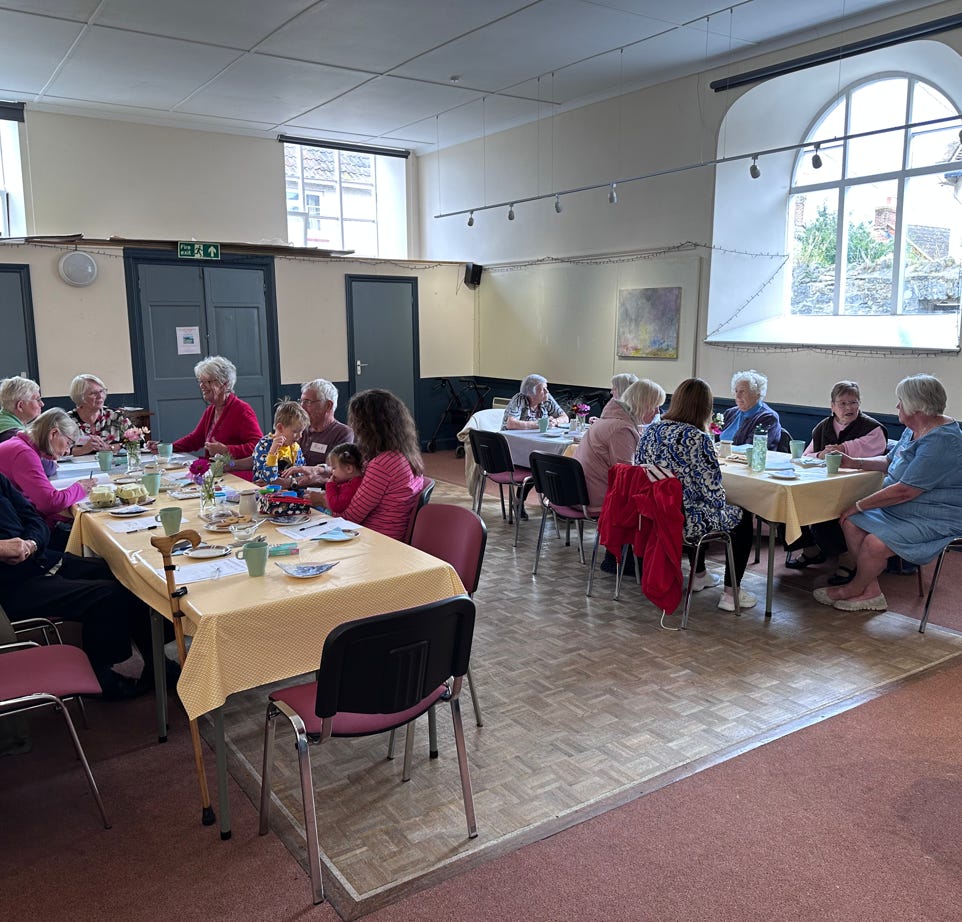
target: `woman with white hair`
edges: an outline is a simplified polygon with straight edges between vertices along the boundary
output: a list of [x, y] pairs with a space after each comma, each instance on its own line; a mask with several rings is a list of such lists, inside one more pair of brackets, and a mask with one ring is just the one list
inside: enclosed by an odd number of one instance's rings
[[54, 487], [43, 468], [42, 459], [56, 460], [69, 454], [79, 433], [77, 423], [61, 408], [52, 408], [45, 411], [24, 430], [0, 445], [0, 471], [34, 506], [51, 530], [51, 548], [61, 550], [65, 547], [72, 520], [69, 507], [86, 497], [97, 481], [93, 478], [81, 480], [64, 489]]
[[[18, 376], [14, 376], [0, 381], [0, 444], [14, 436], [40, 415], [44, 405], [38, 384], [29, 378]], [[57, 463], [51, 459], [45, 457], [42, 461], [44, 471], [49, 478], [53, 478], [57, 471]]]
[[731, 381], [731, 388], [735, 401], [735, 406], [725, 411], [722, 431], [719, 437], [723, 440], [729, 440], [738, 445], [750, 444], [757, 429], [761, 428], [767, 431], [767, 444], [769, 450], [778, 450], [782, 432], [778, 414], [764, 403], [768, 380], [763, 374], [752, 369], [735, 373]]
[[501, 428], [505, 430], [538, 429], [538, 419], [547, 418], [550, 424], [556, 426], [568, 423], [568, 416], [549, 393], [546, 378], [537, 374], [529, 374], [521, 382], [520, 392], [513, 397], [505, 409]]
[[620, 373], [613, 376], [611, 380], [611, 397], [620, 400], [629, 387], [639, 380], [637, 375], [630, 373]]
[[[205, 357], [193, 369], [203, 398], [208, 405], [194, 431], [172, 443], [175, 452], [196, 452], [203, 449], [205, 456], [228, 455], [235, 460], [251, 457], [255, 445], [262, 435], [256, 414], [251, 406], [233, 393], [237, 374], [234, 364], [222, 356]], [[236, 475], [251, 480], [250, 471], [238, 471]]]
[[68, 413], [78, 423], [79, 435], [73, 454], [82, 455], [103, 450], [115, 450], [123, 440], [123, 433], [132, 426], [130, 421], [120, 410], [110, 409], [105, 406], [107, 391], [105, 383], [96, 375], [84, 373], [76, 376], [72, 381], [69, 393], [76, 407]]
[[906, 427], [897, 445], [885, 455], [869, 458], [856, 458], [843, 454], [842, 467], [886, 472], [881, 489], [857, 501], [839, 516], [850, 554], [855, 558], [856, 572], [850, 584], [814, 590], [815, 600], [843, 611], [882, 611], [888, 606], [877, 579], [893, 554], [919, 566], [932, 560], [950, 540], [962, 534], [962, 430], [956, 420], [944, 414], [947, 398], [943, 385], [933, 376], [921, 374], [904, 378], [895, 388], [899, 421]]

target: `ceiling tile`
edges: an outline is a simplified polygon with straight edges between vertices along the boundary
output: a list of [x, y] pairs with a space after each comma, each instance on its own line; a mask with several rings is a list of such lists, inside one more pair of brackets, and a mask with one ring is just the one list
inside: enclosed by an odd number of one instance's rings
[[149, 108], [170, 108], [215, 75], [237, 57], [237, 52], [174, 40], [93, 27], [83, 37], [49, 89], [52, 96], [126, 104]]
[[97, 20], [97, 24], [170, 37], [223, 45], [246, 50], [251, 48], [272, 32], [313, 4], [315, 0], [216, 0], [161, 0], [107, 0]]
[[249, 54], [240, 59], [210, 84], [179, 106], [178, 111], [233, 117], [260, 119], [279, 124], [316, 107], [319, 102], [329, 100], [369, 79], [368, 75], [359, 72], [254, 54]]
[[83, 27], [77, 24], [0, 10], [0, 85], [6, 92], [27, 95], [38, 93], [49, 79]]
[[[415, 2], [392, 0], [332, 0], [308, 11], [264, 42], [259, 50], [317, 62], [357, 68], [382, 73], [409, 59], [457, 36], [525, 6], [530, 0], [421, 0]], [[445, 73], [446, 77], [457, 70]]]
[[397, 130], [439, 112], [461, 105], [479, 97], [477, 93], [453, 87], [421, 84], [392, 77], [383, 77], [374, 80], [346, 96], [319, 107], [297, 119], [298, 124], [319, 128], [329, 127], [349, 131], [363, 132], [375, 135]]
[[43, 16], [46, 15], [82, 21], [86, 22], [99, 5], [99, 0], [3, 0], [3, 8], [10, 8]]

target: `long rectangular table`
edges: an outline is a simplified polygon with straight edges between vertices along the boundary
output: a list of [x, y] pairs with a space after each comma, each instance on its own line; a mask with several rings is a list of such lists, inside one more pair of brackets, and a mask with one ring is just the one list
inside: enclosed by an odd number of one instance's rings
[[[226, 763], [220, 707], [230, 694], [316, 670], [327, 635], [337, 626], [348, 621], [437, 601], [465, 592], [456, 572], [447, 563], [369, 529], [362, 529], [358, 539], [340, 544], [301, 540], [299, 556], [270, 558], [264, 578], [250, 578], [246, 573], [190, 584], [181, 604], [186, 632], [194, 638], [176, 690], [190, 719], [213, 711], [217, 751], [222, 836], [229, 836], [229, 807], [226, 795]], [[162, 616], [172, 617], [164, 579], [154, 569], [163, 567], [160, 553], [150, 545], [150, 537], [162, 532], [155, 530], [123, 534], [112, 530], [109, 523], [119, 521], [105, 512], [78, 512], [71, 538], [71, 550], [87, 549], [104, 558], [119, 581]], [[152, 524], [153, 511], [162, 505], [183, 505], [183, 528], [194, 529], [211, 543], [229, 544], [232, 535], [210, 533], [199, 518], [198, 500], [175, 501], [163, 494], [142, 522]], [[317, 579], [305, 580], [288, 577], [273, 562], [338, 562], [337, 566]], [[272, 544], [290, 540], [277, 534], [275, 525], [263, 524], [260, 530]], [[199, 563], [179, 555], [174, 561], [186, 571]], [[164, 670], [156, 670], [162, 691]]]
[[[776, 479], [771, 471], [757, 472], [751, 470], [743, 463], [723, 459], [721, 463], [722, 479], [728, 501], [749, 511], [771, 524], [781, 523], [785, 525], [785, 540], [789, 543], [801, 537], [801, 526], [832, 520], [856, 501], [878, 490], [884, 477], [881, 472], [842, 469], [837, 475], [828, 476], [825, 468], [793, 465], [800, 476], [795, 480]], [[766, 617], [770, 617], [773, 591], [776, 530], [773, 526], [769, 531], [769, 546], [765, 611]], [[788, 459], [790, 455], [769, 451], [768, 460]]]

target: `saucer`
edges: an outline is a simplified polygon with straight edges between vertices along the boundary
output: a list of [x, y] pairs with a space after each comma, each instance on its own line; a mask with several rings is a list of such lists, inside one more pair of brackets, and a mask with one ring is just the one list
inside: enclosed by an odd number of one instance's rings
[[800, 479], [799, 475], [796, 471], [776, 470], [768, 471], [769, 476], [775, 479], [786, 480], [796, 480]]
[[152, 511], [140, 505], [131, 505], [120, 508], [107, 510], [109, 515], [120, 517], [129, 517], [142, 515]]
[[342, 529], [338, 528], [318, 536], [313, 540], [332, 542], [340, 542], [352, 540], [358, 537], [360, 533], [357, 529]]
[[283, 564], [275, 561], [276, 565], [286, 574], [292, 577], [302, 579], [307, 579], [314, 578], [321, 575], [329, 570], [337, 564], [337, 561], [329, 563], [317, 564]]
[[311, 512], [289, 516], [269, 516], [268, 521], [273, 524], [282, 526], [287, 525], [294, 525], [301, 524], [308, 521], [311, 517]]
[[545, 437], [550, 438], [558, 438], [562, 436], [562, 432], [558, 430], [549, 430], [541, 434]]
[[230, 554], [230, 549], [226, 547], [218, 545], [200, 545], [192, 549], [184, 552], [183, 556], [195, 559], [206, 559], [222, 557]]

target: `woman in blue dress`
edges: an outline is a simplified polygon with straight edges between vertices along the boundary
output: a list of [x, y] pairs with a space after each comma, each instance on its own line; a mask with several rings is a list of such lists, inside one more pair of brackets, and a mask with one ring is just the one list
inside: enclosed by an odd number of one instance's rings
[[962, 535], [962, 429], [954, 419], [944, 415], [947, 400], [945, 389], [935, 377], [920, 374], [903, 379], [895, 389], [899, 419], [906, 428], [899, 442], [887, 455], [864, 459], [843, 456], [842, 466], [866, 470], [886, 471], [881, 489], [842, 512], [840, 519], [848, 547], [856, 561], [857, 575], [847, 586], [814, 590], [817, 601], [844, 611], [881, 611], [888, 607], [877, 578], [885, 568], [888, 557], [896, 555], [919, 566], [933, 559], [951, 539]]

